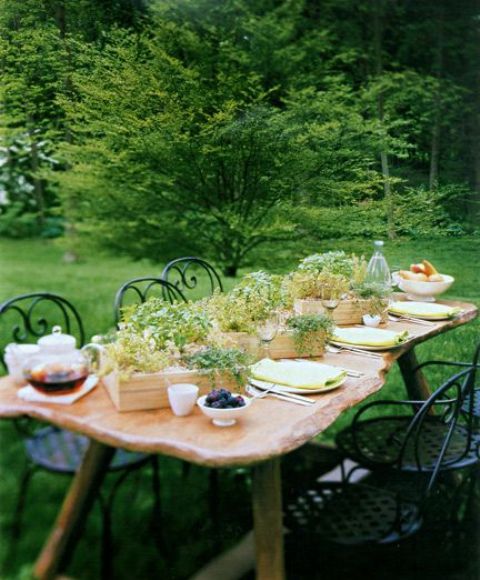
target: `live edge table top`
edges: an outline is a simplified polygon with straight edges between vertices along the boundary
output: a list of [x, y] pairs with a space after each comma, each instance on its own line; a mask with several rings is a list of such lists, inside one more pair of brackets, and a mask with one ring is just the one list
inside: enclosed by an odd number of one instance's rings
[[348, 378], [342, 386], [330, 392], [312, 396], [317, 404], [306, 407], [268, 397], [255, 401], [246, 415], [232, 427], [224, 428], [216, 427], [196, 407], [192, 415], [180, 418], [174, 416], [169, 409], [118, 413], [102, 385], [72, 405], [67, 406], [48, 403], [31, 403], [21, 400], [16, 394], [18, 387], [9, 377], [0, 378], [0, 418], [32, 417], [83, 434], [111, 446], [146, 452], [165, 454], [203, 465], [221, 467], [250, 464], [280, 456], [299, 447], [324, 430], [345, 410], [355, 405], [382, 387], [386, 374], [396, 360], [415, 345], [455, 327], [463, 325], [477, 316], [477, 308], [473, 304], [449, 301], [443, 303], [463, 308], [462, 314], [453, 320], [440, 321], [429, 327], [404, 321], [388, 323], [387, 328], [398, 331], [408, 330], [413, 337], [407, 344], [397, 349], [384, 352], [382, 358], [374, 359], [351, 353], [327, 354], [320, 360], [326, 363], [364, 372], [361, 378]]

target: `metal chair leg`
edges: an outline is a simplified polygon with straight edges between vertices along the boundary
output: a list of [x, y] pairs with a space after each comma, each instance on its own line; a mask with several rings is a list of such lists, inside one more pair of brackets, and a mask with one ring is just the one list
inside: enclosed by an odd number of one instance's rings
[[38, 469], [36, 465], [29, 463], [24, 472], [20, 481], [17, 500], [14, 512], [11, 528], [11, 539], [10, 544], [5, 561], [13, 561], [15, 558], [18, 542], [20, 535], [23, 513], [26, 501], [27, 490], [32, 477]]
[[19, 487], [17, 502], [14, 514], [11, 531], [13, 540], [19, 538], [21, 526], [21, 521], [25, 504], [27, 489], [33, 474], [38, 471], [38, 467], [30, 463], [27, 466], [22, 476]]

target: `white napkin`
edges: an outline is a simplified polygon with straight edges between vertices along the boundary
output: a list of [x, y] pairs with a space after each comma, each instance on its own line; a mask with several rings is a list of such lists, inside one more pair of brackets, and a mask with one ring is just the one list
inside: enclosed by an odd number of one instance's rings
[[48, 395], [36, 390], [32, 386], [28, 385], [19, 389], [17, 396], [23, 400], [30, 402], [40, 402], [67, 405], [71, 404], [87, 394], [95, 388], [98, 382], [98, 377], [94, 375], [90, 375], [79, 390], [69, 394], [61, 395]]

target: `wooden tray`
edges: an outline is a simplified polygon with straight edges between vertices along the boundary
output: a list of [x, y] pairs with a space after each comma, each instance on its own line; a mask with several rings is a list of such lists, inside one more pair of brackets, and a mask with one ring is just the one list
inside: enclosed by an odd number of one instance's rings
[[216, 387], [222, 387], [232, 390], [238, 390], [238, 385], [228, 373], [216, 373], [214, 381], [210, 374], [192, 370], [186, 370], [182, 372], [165, 372], [145, 374], [135, 374], [127, 380], [120, 380], [118, 374], [114, 372], [103, 377], [102, 381], [117, 410], [121, 412], [156, 409], [169, 407], [167, 389], [170, 384], [187, 383], [196, 384], [199, 388], [199, 396], [206, 394]]

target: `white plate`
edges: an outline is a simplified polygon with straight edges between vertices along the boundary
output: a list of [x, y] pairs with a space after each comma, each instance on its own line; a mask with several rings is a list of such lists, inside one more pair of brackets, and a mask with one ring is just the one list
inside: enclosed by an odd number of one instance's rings
[[408, 342], [408, 338], [407, 340], [401, 343], [390, 346], [377, 346], [356, 344], [339, 342], [340, 341], [330, 340], [329, 343], [338, 347], [347, 349], [349, 348], [358, 349], [368, 351], [383, 351], [395, 349], [400, 347], [404, 345]]
[[[303, 394], [303, 395], [316, 394], [330, 391], [335, 389], [341, 386], [345, 381], [349, 377], [345, 376], [343, 379], [334, 385], [327, 387], [319, 388], [315, 389], [299, 388], [291, 387], [275, 383], [275, 392], [279, 393], [282, 391], [286, 393]], [[269, 389], [272, 385], [272, 383], [255, 379], [249, 379], [249, 381], [253, 386], [263, 390]]]

